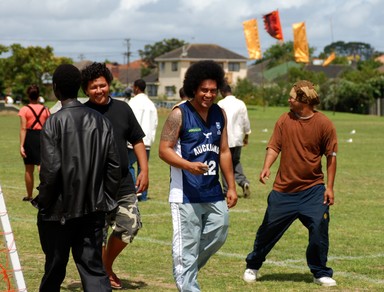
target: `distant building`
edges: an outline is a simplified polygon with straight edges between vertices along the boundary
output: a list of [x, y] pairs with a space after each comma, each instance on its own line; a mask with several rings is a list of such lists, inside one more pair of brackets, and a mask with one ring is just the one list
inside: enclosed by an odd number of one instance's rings
[[132, 85], [134, 81], [141, 78], [141, 68], [146, 65], [141, 61], [143, 60], [137, 60], [126, 64], [108, 63], [106, 64], [107, 68], [111, 71], [114, 78], [114, 79], [118, 80], [123, 84], [128, 85]]

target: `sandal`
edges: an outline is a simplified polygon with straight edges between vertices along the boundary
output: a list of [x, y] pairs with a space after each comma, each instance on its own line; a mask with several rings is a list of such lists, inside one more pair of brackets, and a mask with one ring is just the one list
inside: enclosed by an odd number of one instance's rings
[[21, 200], [26, 201], [28, 201], [29, 202], [33, 200], [33, 198], [31, 197], [25, 197]]
[[112, 290], [113, 289], [122, 289], [122, 285], [121, 281], [117, 276], [117, 275], [113, 273], [112, 275], [109, 275], [109, 278]]

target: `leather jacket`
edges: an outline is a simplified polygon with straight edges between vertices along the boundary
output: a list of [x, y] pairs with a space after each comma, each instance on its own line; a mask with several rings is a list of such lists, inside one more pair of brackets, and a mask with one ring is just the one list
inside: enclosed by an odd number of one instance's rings
[[108, 120], [97, 112], [83, 105], [76, 99], [63, 106], [61, 110], [51, 116], [46, 122], [41, 133], [41, 158], [39, 194], [32, 202], [39, 210], [38, 220], [59, 221], [64, 224], [66, 220], [83, 216], [95, 212], [108, 212], [114, 210], [117, 206], [115, 199], [120, 184], [121, 174], [118, 151], [115, 144], [112, 126]]

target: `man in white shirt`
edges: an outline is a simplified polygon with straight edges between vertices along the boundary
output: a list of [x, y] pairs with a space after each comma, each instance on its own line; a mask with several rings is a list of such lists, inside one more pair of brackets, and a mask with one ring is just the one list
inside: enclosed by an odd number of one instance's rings
[[[243, 194], [245, 198], [249, 198], [251, 194], [250, 189], [250, 183], [244, 173], [240, 160], [242, 147], [248, 145], [248, 137], [251, 132], [250, 123], [245, 103], [241, 100], [235, 97], [232, 93], [231, 87], [229, 85], [225, 85], [221, 90], [221, 94], [224, 98], [217, 103], [225, 111], [227, 118], [227, 122], [228, 142], [232, 156], [232, 163], [236, 182], [243, 190]], [[222, 180], [224, 194], [227, 190], [227, 184], [223, 176]]]
[[[132, 109], [134, 113], [136, 118], [145, 134], [143, 141], [144, 142], [147, 154], [147, 158], [149, 159], [151, 145], [152, 145], [155, 139], [158, 122], [158, 117], [157, 110], [155, 105], [144, 92], [146, 88], [146, 83], [143, 79], [139, 79], [134, 82], [133, 89], [134, 97], [130, 98], [129, 105]], [[135, 171], [134, 164], [138, 161], [132, 148], [128, 144], [129, 166], [129, 171], [130, 171], [134, 181], [136, 176]], [[137, 194], [139, 201], [147, 201], [147, 191]], [[137, 176], [140, 172], [140, 168], [141, 167], [137, 166]]]

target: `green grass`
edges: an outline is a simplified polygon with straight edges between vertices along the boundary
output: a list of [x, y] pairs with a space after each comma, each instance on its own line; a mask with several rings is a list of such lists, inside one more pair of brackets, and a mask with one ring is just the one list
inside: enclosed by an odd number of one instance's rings
[[[251, 183], [252, 194], [250, 199], [239, 198], [237, 206], [230, 211], [230, 232], [226, 243], [199, 273], [199, 281], [203, 291], [308, 291], [313, 290], [352, 291], [378, 291], [384, 287], [384, 254], [383, 250], [384, 192], [383, 166], [384, 162], [384, 118], [341, 113], [325, 112], [336, 124], [339, 141], [338, 166], [335, 189], [336, 203], [331, 208], [329, 265], [335, 270], [334, 278], [339, 282], [337, 287], [325, 289], [312, 284], [312, 277], [306, 265], [305, 256], [307, 241], [307, 231], [299, 222], [295, 222], [278, 243], [269, 255], [260, 272], [260, 280], [253, 284], [247, 284], [242, 281], [246, 255], [251, 251], [256, 229], [260, 225], [266, 206], [266, 199], [272, 185], [271, 179], [265, 187], [258, 182], [258, 175], [264, 158], [266, 142], [271, 134], [277, 117], [287, 108], [257, 108], [249, 108], [252, 130], [249, 146], [244, 148], [242, 154], [242, 164]], [[117, 274], [122, 278], [124, 286], [130, 289], [149, 291], [176, 291], [172, 275], [171, 250], [172, 230], [170, 213], [167, 201], [169, 185], [169, 167], [159, 159], [157, 155], [159, 138], [151, 151], [149, 201], [139, 204], [143, 219], [143, 228], [132, 244], [126, 248], [116, 261], [114, 268]], [[19, 152], [19, 118], [15, 115], [0, 114], [0, 182], [4, 195], [28, 291], [37, 291], [43, 272], [44, 256], [41, 250], [36, 225], [36, 210], [27, 203], [20, 201], [25, 194], [23, 173], [24, 167]], [[62, 291], [82, 291], [77, 271], [71, 259], [67, 269], [67, 276], [62, 287]], [[160, 109], [158, 137], [168, 112]], [[357, 132], [353, 135], [349, 134], [353, 129]], [[354, 139], [352, 143], [346, 142], [350, 138]], [[273, 169], [275, 174], [277, 165]]]

